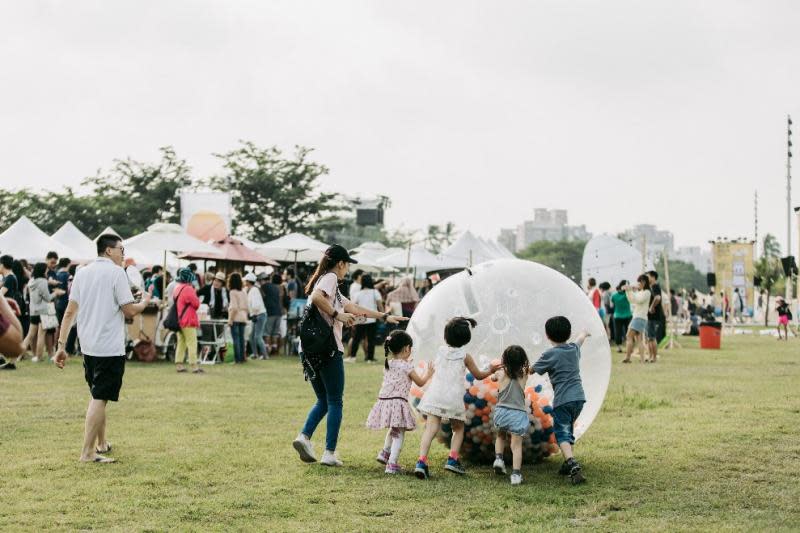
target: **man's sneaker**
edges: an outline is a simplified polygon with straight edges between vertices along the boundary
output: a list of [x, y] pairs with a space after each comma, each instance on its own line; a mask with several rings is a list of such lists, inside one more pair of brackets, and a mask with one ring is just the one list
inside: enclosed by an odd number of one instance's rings
[[493, 465], [494, 470], [497, 475], [506, 475], [507, 473], [506, 466], [502, 458], [496, 458]]
[[466, 472], [459, 460], [449, 457], [446, 463], [444, 468], [452, 472], [463, 476]]
[[378, 454], [376, 458], [377, 462], [378, 462], [385, 465], [388, 464], [389, 459], [390, 455], [389, 451], [384, 449], [381, 449]]
[[579, 484], [585, 482], [585, 478], [582, 473], [580, 464], [576, 461], [574, 459], [570, 459], [570, 470], [569, 475], [571, 480], [573, 484]]
[[335, 451], [326, 450], [325, 451], [320, 462], [322, 465], [329, 466], [333, 466], [338, 467], [343, 466], [343, 462], [337, 457]]
[[306, 435], [301, 433], [293, 442], [293, 446], [300, 456], [301, 461], [308, 463], [312, 463], [317, 461], [313, 448], [313, 445]]
[[389, 474], [393, 475], [402, 473], [400, 465], [395, 463], [391, 463], [386, 465], [385, 474]]
[[523, 479], [521, 474], [512, 474], [510, 477], [510, 481], [511, 485], [519, 485], [521, 484]]
[[355, 363], [356, 361], [356, 357], [346, 357], [348, 358], [344, 358], [344, 362], [347, 363]]
[[566, 476], [570, 474], [571, 466], [569, 462], [568, 461], [564, 461], [561, 466], [558, 472], [559, 475]]
[[415, 475], [418, 479], [425, 480], [429, 478], [429, 469], [427, 464], [422, 461], [417, 461], [414, 472]]

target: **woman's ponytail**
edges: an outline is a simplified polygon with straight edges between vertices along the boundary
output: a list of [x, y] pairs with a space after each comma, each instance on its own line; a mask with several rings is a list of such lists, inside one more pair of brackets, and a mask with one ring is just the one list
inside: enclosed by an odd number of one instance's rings
[[317, 267], [309, 280], [305, 288], [305, 293], [309, 295], [313, 292], [314, 286], [320, 277], [328, 272], [335, 266], [335, 262], [326, 255], [323, 255], [318, 264]]

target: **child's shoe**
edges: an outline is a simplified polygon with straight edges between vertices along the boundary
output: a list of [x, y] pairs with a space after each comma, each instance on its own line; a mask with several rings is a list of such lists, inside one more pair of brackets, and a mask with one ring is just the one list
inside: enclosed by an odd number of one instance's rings
[[558, 474], [562, 476], [566, 476], [569, 475], [571, 468], [569, 461], [565, 460], [562, 464], [558, 472]]
[[445, 469], [460, 475], [464, 475], [466, 472], [459, 460], [452, 457], [449, 457], [445, 465]]
[[425, 480], [429, 478], [429, 469], [427, 464], [422, 461], [417, 461], [414, 472], [415, 475], [418, 479]]
[[580, 464], [573, 458], [568, 461], [570, 468], [569, 474], [572, 484], [579, 484], [585, 482], [585, 478], [582, 473]]
[[388, 464], [390, 454], [389, 450], [381, 449], [376, 458], [377, 462], [378, 462], [385, 465]]
[[506, 467], [503, 459], [498, 457], [494, 460], [493, 466], [494, 470], [497, 475], [506, 475], [507, 473]]
[[521, 474], [517, 473], [513, 473], [510, 477], [510, 481], [511, 485], [519, 485], [521, 484], [523, 479]]
[[385, 474], [389, 474], [393, 475], [396, 474], [400, 474], [402, 471], [400, 465], [395, 463], [390, 463], [386, 465]]

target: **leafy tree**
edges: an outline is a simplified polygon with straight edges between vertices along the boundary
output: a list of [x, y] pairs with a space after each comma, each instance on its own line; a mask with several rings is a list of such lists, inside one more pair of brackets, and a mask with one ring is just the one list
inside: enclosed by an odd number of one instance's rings
[[770, 234], [766, 234], [763, 240], [762, 253], [762, 257], [771, 258], [779, 258], [781, 255], [781, 249], [777, 239], [774, 235]]
[[[704, 292], [708, 290], [706, 276], [695, 268], [693, 264], [678, 260], [668, 259], [670, 283], [670, 288], [678, 291], [682, 289], [690, 290], [693, 289]], [[664, 280], [663, 265], [663, 260], [658, 263], [656, 269]]]
[[520, 258], [534, 261], [550, 267], [562, 273], [577, 283], [580, 283], [583, 252], [586, 244], [586, 241], [560, 241], [556, 242], [546, 241], [539, 241], [531, 244], [525, 249], [517, 254]]
[[319, 178], [329, 172], [326, 166], [307, 160], [313, 149], [297, 146], [293, 157], [287, 159], [277, 147], [261, 148], [250, 142], [242, 141], [239, 147], [228, 152], [214, 155], [221, 160], [225, 173], [211, 179], [209, 184], [218, 189], [230, 192], [234, 211], [233, 224], [237, 233], [262, 242], [271, 240], [291, 232], [300, 232], [323, 238], [325, 231], [337, 225], [336, 215], [342, 212], [344, 208], [336, 194], [317, 191]]
[[769, 313], [769, 305], [768, 305], [770, 294], [780, 294], [783, 290], [785, 286], [785, 277], [780, 259], [780, 246], [774, 235], [766, 234], [763, 240], [762, 251], [762, 255], [755, 265], [755, 275], [761, 279], [760, 287], [766, 292], [764, 315], [765, 319], [765, 326], [768, 325]]
[[24, 214], [45, 232], [52, 235], [66, 221], [71, 221], [82, 231], [90, 236], [94, 236], [110, 224], [125, 238], [143, 231], [155, 221], [179, 222], [178, 189], [192, 185], [191, 170], [186, 161], [177, 157], [172, 147], [161, 147], [161, 161], [154, 163], [139, 162], [131, 159], [115, 160], [111, 170], [83, 180], [81, 186], [86, 192], [79, 195], [70, 187], [58, 192], [46, 191], [36, 192], [29, 189], [14, 191], [0, 190], [0, 199], [4, 208], [0, 218], [0, 226], [4, 229]]
[[429, 225], [427, 228], [427, 232], [425, 240], [427, 248], [435, 254], [439, 253], [445, 248], [454, 242], [455, 238], [455, 224], [452, 222], [447, 222], [444, 226], [434, 225]]

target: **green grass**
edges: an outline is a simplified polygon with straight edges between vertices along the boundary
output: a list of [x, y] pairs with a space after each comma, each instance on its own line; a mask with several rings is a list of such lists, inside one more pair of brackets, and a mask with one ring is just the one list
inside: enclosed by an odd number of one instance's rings
[[[202, 376], [177, 374], [166, 364], [128, 365], [122, 401], [109, 408], [109, 434], [120, 462], [114, 465], [85, 465], [77, 463], [87, 394], [80, 363], [73, 361], [63, 372], [44, 364], [23, 363], [19, 371], [0, 373], [0, 443], [4, 452], [0, 467], [0, 531], [49, 529], [123, 531], [206, 530], [407, 531], [588, 529], [645, 531], [716, 530], [800, 530], [800, 343], [741, 336], [724, 340], [724, 351], [699, 351], [694, 340], [684, 341], [685, 349], [666, 353], [658, 365], [621, 365], [616, 354], [609, 391], [602, 411], [576, 449], [589, 483], [574, 488], [557, 475], [559, 456], [524, 469], [525, 485], [513, 488], [484, 468], [473, 468], [461, 479], [441, 470], [447, 451], [437, 443], [432, 452], [434, 479], [424, 483], [409, 476], [387, 478], [373, 458], [384, 437], [362, 427], [381, 381], [381, 365], [347, 365], [346, 409], [339, 450], [347, 466], [338, 470], [300, 463], [290, 445], [313, 399], [295, 360], [281, 359], [239, 366], [219, 365]], [[406, 466], [414, 464], [420, 431], [410, 434], [401, 459]], [[319, 450], [324, 437], [324, 422], [315, 438]]]

